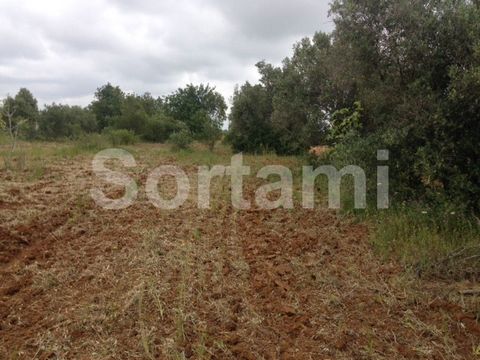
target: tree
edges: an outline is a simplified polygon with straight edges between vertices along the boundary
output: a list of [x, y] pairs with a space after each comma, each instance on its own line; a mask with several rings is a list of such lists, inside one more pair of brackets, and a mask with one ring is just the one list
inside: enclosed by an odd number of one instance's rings
[[120, 114], [110, 119], [110, 125], [118, 129], [124, 129], [133, 131], [136, 135], [140, 135], [144, 133], [145, 127], [149, 118], [147, 112], [144, 107], [144, 104], [141, 97], [137, 96], [138, 95], [128, 94], [124, 99], [121, 105], [120, 110]]
[[35, 98], [29, 90], [25, 88], [21, 88], [14, 98], [15, 108], [15, 116], [25, 120], [23, 123], [23, 132], [25, 136], [29, 139], [33, 139], [37, 137], [38, 127], [38, 119], [39, 113], [37, 100]]
[[123, 101], [124, 103], [125, 95], [123, 92], [118, 86], [114, 86], [109, 83], [99, 88], [98, 88], [95, 94], [95, 100], [91, 103], [91, 108], [97, 119], [98, 127], [100, 131], [111, 125], [112, 118], [121, 115]]
[[11, 152], [15, 151], [18, 138], [19, 132], [20, 127], [26, 122], [26, 120], [17, 116], [16, 115], [17, 109], [15, 101], [12, 97], [8, 96], [4, 101], [3, 99], [1, 108], [2, 112], [2, 116], [5, 120], [1, 121], [5, 124], [10, 137], [11, 143]]
[[228, 138], [236, 150], [256, 152], [268, 147], [278, 153], [289, 154], [301, 152], [313, 145], [320, 145], [326, 141], [336, 145], [338, 158], [374, 167], [365, 171], [375, 174], [375, 149], [388, 148], [390, 152], [391, 190], [401, 198], [448, 199], [461, 207], [480, 211], [480, 184], [478, 141], [480, 104], [479, 70], [480, 46], [480, 10], [477, 2], [466, 0], [425, 1], [405, 0], [394, 1], [352, 0], [335, 0], [330, 7], [336, 29], [330, 34], [316, 33], [312, 39], [306, 38], [295, 44], [293, 54], [278, 67], [262, 62], [257, 63], [260, 75], [260, 84], [254, 86], [247, 84], [235, 92]]
[[[359, 134], [359, 141], [367, 137], [375, 138], [378, 147], [390, 148], [391, 187], [398, 196], [434, 198], [439, 197], [447, 198], [461, 207], [480, 210], [480, 204], [475, 199], [480, 195], [478, 164], [478, 121], [480, 89], [478, 85], [478, 53], [480, 37], [480, 14], [478, 6], [467, 0], [427, 1], [403, 0], [399, 1], [337, 0], [331, 5], [336, 27], [333, 36], [334, 55], [330, 61], [339, 74], [334, 80], [353, 95], [352, 103], [342, 107], [351, 110], [355, 101], [361, 103], [362, 128]], [[341, 58], [350, 60], [342, 63]]]
[[48, 139], [71, 138], [77, 138], [85, 133], [91, 133], [97, 131], [96, 117], [90, 110], [82, 108], [78, 106], [72, 106], [57, 104], [53, 103], [53, 104], [46, 106], [40, 115], [39, 126], [39, 131], [42, 137]]
[[[243, 97], [237, 92], [234, 98], [234, 106], [232, 110], [232, 122], [236, 123], [231, 129], [229, 137], [235, 144], [234, 146], [250, 151], [260, 151], [264, 146], [283, 154], [296, 154], [304, 152], [311, 146], [318, 145], [325, 141], [328, 125], [326, 113], [329, 109], [327, 103], [320, 100], [328, 88], [329, 82], [325, 74], [329, 51], [331, 46], [328, 34], [317, 33], [312, 40], [307, 37], [295, 45], [293, 57], [284, 59], [282, 67], [275, 67], [262, 61], [256, 64], [261, 76], [260, 84], [252, 87], [248, 84], [239, 92], [246, 96]], [[251, 127], [247, 126], [248, 121], [260, 125], [259, 131], [255, 132], [255, 126]], [[260, 118], [257, 114], [260, 106], [262, 114]]]
[[210, 150], [213, 151], [216, 143], [220, 138], [222, 134], [222, 131], [219, 125], [212, 121], [208, 114], [205, 110], [198, 110], [194, 115], [193, 119], [195, 124], [199, 124], [199, 128], [201, 128], [200, 133], [197, 134], [196, 138], [204, 142], [208, 145]]
[[155, 98], [148, 92], [141, 96], [137, 96], [137, 98], [141, 103], [144, 109], [148, 116], [154, 116], [162, 112], [163, 112], [163, 102], [162, 98], [158, 97], [159, 98]]
[[244, 152], [258, 152], [275, 148], [275, 138], [270, 120], [272, 109], [272, 105], [271, 98], [266, 88], [260, 84], [251, 86], [248, 82], [239, 89], [236, 89], [233, 97], [233, 103], [230, 115], [230, 125], [228, 139], [235, 151]]
[[[227, 107], [224, 99], [222, 95], [215, 91], [215, 88], [203, 84], [196, 86], [191, 84], [181, 88], [171, 95], [166, 97], [164, 106], [166, 114], [178, 120], [186, 125], [194, 138], [197, 140], [204, 140], [211, 141], [211, 131], [205, 131], [205, 129], [213, 129], [221, 130], [223, 124], [226, 119], [226, 113]], [[204, 137], [208, 134], [207, 138]]]
[[290, 58], [286, 58], [273, 86], [274, 89], [272, 103], [273, 101], [272, 125], [278, 140], [276, 152], [288, 154], [302, 153], [311, 146], [319, 145], [326, 140], [327, 119], [325, 115], [329, 110], [328, 103], [321, 100], [326, 98], [325, 94], [329, 89], [328, 78], [326, 74], [326, 64], [331, 46], [328, 34], [316, 33], [313, 39], [305, 38], [294, 46], [294, 55]]

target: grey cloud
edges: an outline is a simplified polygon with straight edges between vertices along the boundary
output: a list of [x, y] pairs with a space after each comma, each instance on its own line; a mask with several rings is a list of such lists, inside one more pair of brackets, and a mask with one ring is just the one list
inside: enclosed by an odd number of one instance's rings
[[319, 30], [327, 29], [329, 25], [326, 25], [329, 6], [329, 2], [316, 0], [274, 1], [245, 0], [241, 1], [231, 0], [218, 1], [212, 0], [211, 2], [217, 4], [232, 23], [236, 25], [239, 32], [249, 35], [254, 40], [258, 37], [265, 39], [284, 37], [288, 37], [292, 35], [307, 35]]
[[29, 87], [42, 103], [63, 100], [84, 105], [89, 102], [96, 88], [108, 81], [119, 85], [127, 91], [142, 92], [149, 91], [156, 95], [163, 95], [189, 82], [208, 82], [217, 87], [229, 99], [235, 84], [256, 80], [254, 64], [263, 59], [277, 64], [290, 53], [293, 43], [302, 37], [311, 35], [317, 30], [328, 30], [331, 26], [327, 21], [328, 1], [300, 0], [295, 1], [173, 0], [100, 0], [87, 4], [79, 0], [47, 0], [40, 2], [30, 0], [19, 2], [4, 0], [0, 5], [0, 96], [17, 91], [19, 87]]

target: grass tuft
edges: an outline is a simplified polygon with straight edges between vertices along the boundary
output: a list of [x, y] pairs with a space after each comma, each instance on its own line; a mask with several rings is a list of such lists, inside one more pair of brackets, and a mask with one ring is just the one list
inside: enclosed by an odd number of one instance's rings
[[376, 249], [384, 256], [393, 256], [421, 276], [431, 276], [448, 279], [470, 279], [474, 280], [480, 278], [480, 228], [475, 219], [453, 213], [441, 213], [434, 210], [422, 210], [410, 206], [403, 206], [377, 213], [374, 219], [375, 229], [373, 235], [373, 243]]

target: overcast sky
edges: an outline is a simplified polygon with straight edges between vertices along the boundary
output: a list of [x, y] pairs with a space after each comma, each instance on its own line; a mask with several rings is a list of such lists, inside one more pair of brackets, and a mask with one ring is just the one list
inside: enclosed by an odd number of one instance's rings
[[167, 94], [188, 83], [207, 82], [214, 86], [229, 100], [235, 85], [248, 81], [256, 82], [258, 77], [254, 64], [262, 59], [277, 64], [286, 56], [290, 55], [293, 43], [319, 30], [330, 31], [333, 25], [328, 18], [329, 0], [94, 0], [0, 0], [0, 96], [14, 95], [21, 86], [30, 89], [39, 100], [39, 105], [54, 102], [85, 105], [91, 101], [96, 88], [108, 82], [121, 87], [124, 91], [142, 93], [149, 91], [155, 96]]

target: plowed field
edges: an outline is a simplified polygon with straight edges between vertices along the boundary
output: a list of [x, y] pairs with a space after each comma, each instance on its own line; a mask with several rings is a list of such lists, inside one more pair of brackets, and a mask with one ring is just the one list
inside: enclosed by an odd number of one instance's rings
[[[228, 178], [212, 183], [212, 205], [210, 210], [198, 210], [195, 190], [179, 210], [159, 210], [148, 202], [143, 192], [146, 176], [158, 165], [178, 165], [189, 175], [193, 190], [196, 183], [196, 165], [229, 164], [228, 152], [204, 156], [197, 150], [190, 155], [173, 153], [163, 146], [141, 145], [131, 148], [138, 166], [128, 171], [137, 181], [141, 190], [138, 200], [129, 209], [114, 211], [100, 209], [88, 195], [92, 186], [102, 186], [112, 197], [122, 195], [122, 189], [113, 187], [96, 178], [91, 169], [92, 153], [69, 157], [54, 157], [46, 162], [40, 175], [31, 177], [28, 169], [21, 173], [3, 170], [0, 174], [0, 359], [400, 359], [475, 359], [480, 345], [480, 327], [473, 312], [455, 294], [459, 285], [416, 279], [396, 264], [379, 258], [370, 246], [368, 227], [319, 205], [316, 210], [306, 210], [298, 206], [293, 210], [235, 210], [230, 203]], [[245, 163], [257, 167], [272, 163], [294, 167], [301, 166], [298, 159], [267, 156], [249, 156]], [[245, 180], [246, 198], [252, 198], [260, 180], [250, 177]], [[166, 179], [161, 185], [166, 192], [175, 191], [175, 183]]]

